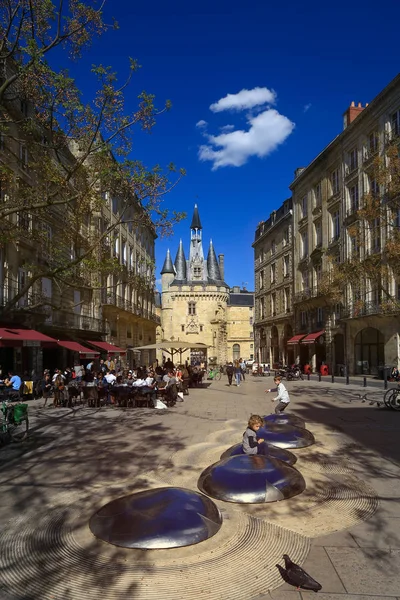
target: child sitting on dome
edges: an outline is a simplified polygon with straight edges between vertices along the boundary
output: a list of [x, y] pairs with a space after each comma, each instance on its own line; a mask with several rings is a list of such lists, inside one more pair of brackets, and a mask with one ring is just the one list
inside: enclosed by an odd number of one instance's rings
[[243, 435], [242, 447], [244, 454], [249, 455], [267, 455], [268, 447], [263, 438], [257, 439], [257, 431], [263, 426], [264, 422], [261, 416], [257, 415], [251, 415], [250, 419], [249, 419], [247, 428]]

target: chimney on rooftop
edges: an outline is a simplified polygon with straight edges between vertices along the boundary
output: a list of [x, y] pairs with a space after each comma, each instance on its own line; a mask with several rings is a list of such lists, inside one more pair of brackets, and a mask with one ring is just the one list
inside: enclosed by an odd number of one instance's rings
[[219, 263], [219, 268], [222, 282], [223, 280], [224, 282], [224, 254], [220, 254], [218, 255]]
[[295, 178], [297, 178], [305, 169], [305, 167], [299, 167], [298, 169], [297, 167], [294, 173]]
[[[362, 106], [361, 102], [358, 103], [358, 106], [356, 106], [354, 101], [352, 101], [350, 107], [347, 109], [343, 115], [344, 120], [343, 118], [344, 129], [350, 125], [359, 114], [363, 111], [365, 107]], [[365, 105], [368, 106], [368, 104]]]

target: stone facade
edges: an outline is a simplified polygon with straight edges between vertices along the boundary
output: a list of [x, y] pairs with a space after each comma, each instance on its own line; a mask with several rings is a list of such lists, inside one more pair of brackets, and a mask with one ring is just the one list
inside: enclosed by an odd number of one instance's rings
[[[0, 321], [3, 326], [38, 329], [56, 340], [107, 341], [125, 349], [155, 342], [157, 325], [160, 321], [154, 307], [154, 247], [156, 236], [153, 226], [146, 224], [135, 229], [131, 223], [120, 222], [120, 214], [126, 204], [126, 199], [111, 197], [109, 192], [95, 188], [103, 200], [99, 209], [82, 217], [80, 235], [71, 244], [58, 234], [75, 214], [72, 201], [60, 206], [47, 206], [46, 213], [23, 211], [15, 212], [5, 217], [5, 222], [16, 230], [15, 238], [2, 244], [0, 251], [0, 308], [4, 307], [21, 293], [32, 274], [32, 267], [41, 269], [45, 275], [54, 255], [67, 264], [81, 254], [81, 239], [104, 232], [112, 225], [116, 225], [109, 236], [103, 240], [105, 253], [120, 264], [119, 274], [104, 277], [99, 288], [98, 281], [91, 288], [91, 280], [80, 279], [80, 266], [76, 267], [76, 286], [63, 286], [60, 282], [44, 276], [36, 280], [29, 290], [20, 297], [12, 312]], [[39, 122], [35, 118], [35, 107], [28, 101], [17, 96], [8, 107], [10, 117], [0, 136], [0, 166], [13, 174], [5, 181], [0, 181], [0, 201], [12, 205], [16, 202], [17, 190], [23, 185], [31, 187], [34, 198], [37, 173], [29, 150], [35, 146], [24, 129], [27, 119], [39, 128]], [[79, 355], [58, 347], [50, 348], [9, 346], [0, 348], [0, 359], [3, 371], [13, 367], [17, 372], [30, 371], [42, 372], [44, 366], [51, 368], [64, 366], [80, 359]], [[79, 151], [73, 141], [68, 148], [64, 148], [62, 154], [65, 164], [73, 165]], [[138, 203], [130, 208], [140, 221], [143, 210]], [[134, 353], [127, 352], [126, 357], [130, 365], [134, 363]], [[142, 362], [139, 354], [136, 360]]]
[[[344, 131], [323, 150], [307, 168], [297, 170], [295, 179], [291, 186], [294, 212], [293, 233], [295, 242], [293, 247], [295, 271], [294, 282], [294, 306], [295, 332], [303, 337], [296, 346], [301, 365], [308, 362], [317, 370], [326, 361], [330, 370], [338, 374], [347, 366], [350, 373], [380, 375], [384, 364], [400, 368], [400, 325], [398, 303], [400, 296], [400, 283], [391, 272], [381, 286], [365, 278], [357, 287], [346, 286], [341, 303], [335, 302], [322, 282], [330, 267], [326, 256], [330, 255], [338, 264], [351, 258], [363, 259], [370, 255], [380, 255], [385, 260], [382, 248], [400, 224], [400, 215], [395, 216], [387, 205], [385, 218], [373, 223], [366, 222], [358, 211], [363, 207], [363, 195], [371, 193], [384, 200], [384, 191], [372, 177], [371, 169], [374, 158], [380, 155], [384, 157], [389, 144], [397, 143], [400, 133], [400, 76], [398, 76], [366, 107], [352, 103], [344, 115]], [[309, 344], [305, 337], [307, 333], [315, 337]], [[389, 292], [390, 298], [384, 295], [383, 288]]]
[[292, 287], [293, 283], [292, 250], [292, 199], [287, 199], [278, 210], [271, 213], [269, 219], [260, 223], [256, 231], [255, 240], [253, 244], [255, 259], [255, 340], [256, 346], [255, 357], [259, 362], [272, 364], [280, 363], [289, 364], [294, 362], [294, 353], [293, 346], [286, 344], [292, 338], [293, 332]]
[[253, 335], [252, 323], [254, 298], [250, 292], [231, 291], [224, 279], [224, 256], [219, 254], [218, 261], [211, 240], [207, 257], [203, 255], [202, 228], [197, 206], [195, 206], [191, 227], [189, 258], [186, 259], [182, 241], [181, 241], [173, 264], [169, 250], [161, 272], [162, 288], [161, 315], [161, 330], [157, 338], [161, 340], [201, 343], [208, 345], [208, 352], [192, 349], [183, 353], [182, 358], [193, 362], [205, 360], [219, 364], [224, 364], [239, 352], [241, 358], [249, 358], [252, 353]]

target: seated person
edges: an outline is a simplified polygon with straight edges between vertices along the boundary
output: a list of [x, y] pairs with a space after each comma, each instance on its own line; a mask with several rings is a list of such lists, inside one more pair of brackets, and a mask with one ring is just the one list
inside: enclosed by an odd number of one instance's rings
[[154, 403], [156, 396], [156, 383], [153, 377], [149, 376], [145, 378], [138, 379], [132, 383], [132, 388], [139, 388], [140, 393], [144, 394], [151, 393], [151, 397]]
[[116, 377], [114, 369], [106, 374], [104, 378], [109, 385], [113, 385], [116, 381]]
[[243, 435], [242, 447], [244, 454], [251, 455], [268, 455], [268, 447], [263, 438], [257, 439], [257, 431], [263, 426], [264, 422], [261, 416], [257, 415], [251, 415], [250, 419], [249, 419], [247, 428]]
[[166, 387], [167, 387], [174, 384], [177, 384], [177, 379], [174, 374], [174, 371], [171, 369], [170, 368], [165, 376], [164, 374], [163, 381], [167, 384]]
[[16, 376], [13, 372], [9, 371], [8, 376], [9, 374], [9, 378], [5, 380], [5, 384], [8, 388], [12, 388], [10, 390], [10, 399], [13, 398], [19, 397], [19, 394], [22, 383], [22, 379], [17, 375]]

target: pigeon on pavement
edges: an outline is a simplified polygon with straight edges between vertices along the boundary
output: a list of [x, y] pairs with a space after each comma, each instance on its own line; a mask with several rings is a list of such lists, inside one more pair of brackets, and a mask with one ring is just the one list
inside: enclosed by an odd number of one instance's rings
[[317, 592], [322, 589], [322, 586], [316, 581], [298, 565], [292, 562], [288, 555], [286, 553], [283, 557], [285, 561], [285, 569], [280, 565], [276, 565], [284, 581], [298, 589], [300, 588]]

